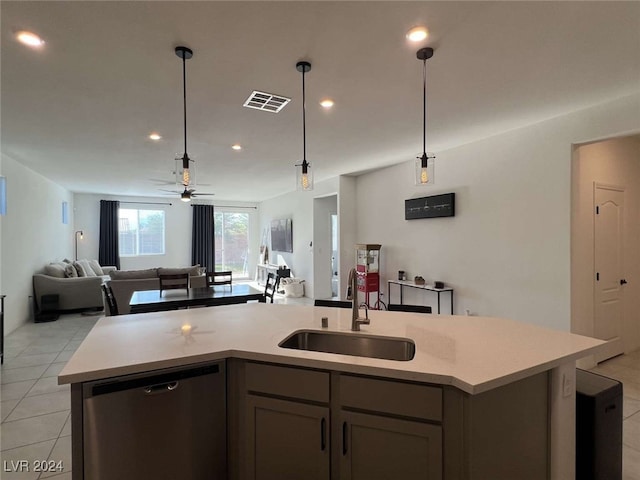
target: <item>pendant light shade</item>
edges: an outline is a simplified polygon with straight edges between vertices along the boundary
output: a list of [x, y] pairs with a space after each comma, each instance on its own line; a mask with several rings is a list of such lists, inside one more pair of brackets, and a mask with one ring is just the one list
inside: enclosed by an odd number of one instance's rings
[[426, 151], [426, 135], [427, 131], [426, 116], [426, 60], [432, 57], [434, 52], [432, 48], [427, 47], [419, 50], [416, 55], [418, 59], [423, 61], [423, 153], [417, 157], [415, 163], [415, 183], [420, 186], [425, 185], [430, 185], [434, 183], [435, 163], [435, 155]]
[[296, 64], [296, 70], [302, 73], [302, 92], [303, 114], [303, 161], [295, 166], [298, 167], [296, 171], [296, 189], [299, 190], [306, 191], [313, 190], [313, 174], [310, 163], [306, 159], [306, 103], [305, 80], [305, 74], [311, 70], [311, 64], [305, 61], [301, 61]]
[[[187, 47], [181, 46], [175, 47], [175, 54], [182, 59], [183, 69], [183, 104], [184, 148], [183, 156], [176, 158], [176, 182], [178, 186], [183, 187], [186, 191], [188, 187], [194, 184], [193, 162], [189, 157], [187, 151], [187, 126], [186, 103], [186, 60], [193, 58], [193, 51]], [[190, 197], [186, 200], [183, 195], [182, 201], [189, 201]]]

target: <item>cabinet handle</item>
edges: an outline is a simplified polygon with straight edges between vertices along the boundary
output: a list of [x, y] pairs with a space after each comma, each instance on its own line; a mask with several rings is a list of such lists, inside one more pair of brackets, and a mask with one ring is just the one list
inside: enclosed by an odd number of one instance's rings
[[178, 388], [179, 382], [177, 381], [172, 382], [160, 384], [149, 386], [144, 389], [145, 394], [150, 395], [173, 391]]
[[343, 456], [347, 454], [347, 422], [343, 422], [342, 431], [342, 445], [343, 443], [342, 452]]
[[321, 449], [323, 452], [326, 448], [326, 419], [323, 417], [321, 420]]

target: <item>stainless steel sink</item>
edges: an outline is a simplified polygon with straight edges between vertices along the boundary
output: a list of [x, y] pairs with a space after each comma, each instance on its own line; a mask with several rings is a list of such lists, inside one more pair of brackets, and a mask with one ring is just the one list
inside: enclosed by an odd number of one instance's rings
[[303, 330], [295, 332], [278, 344], [282, 348], [294, 349], [367, 357], [403, 361], [412, 360], [415, 354], [415, 345], [412, 340], [404, 338], [374, 336], [359, 334], [317, 331], [313, 330]]

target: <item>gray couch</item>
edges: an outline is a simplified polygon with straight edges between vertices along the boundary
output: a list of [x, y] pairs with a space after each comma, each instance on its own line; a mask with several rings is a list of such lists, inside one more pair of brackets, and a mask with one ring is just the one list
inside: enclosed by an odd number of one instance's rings
[[130, 313], [130, 308], [129, 303], [134, 291], [155, 290], [159, 289], [159, 275], [164, 274], [177, 274], [190, 273], [190, 286], [193, 288], [202, 287], [206, 287], [206, 276], [200, 273], [200, 265], [195, 266], [180, 268], [156, 268], [144, 270], [126, 271], [114, 271], [110, 272], [110, 279], [107, 283], [111, 288], [115, 299], [119, 314], [126, 314]]
[[[53, 270], [49, 269], [43, 273], [33, 274], [33, 285], [36, 311], [41, 311], [41, 304], [42, 296], [47, 295], [58, 295], [58, 311], [73, 311], [91, 309], [99, 310], [103, 308], [103, 302], [101, 284], [110, 278], [108, 275], [100, 276], [66, 278], [52, 275]], [[115, 269], [115, 267], [102, 267], [103, 272], [106, 274]]]

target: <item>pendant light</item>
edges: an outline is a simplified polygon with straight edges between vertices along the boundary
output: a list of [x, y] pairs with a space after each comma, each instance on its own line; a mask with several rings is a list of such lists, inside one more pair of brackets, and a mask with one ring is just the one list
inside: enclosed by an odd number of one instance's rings
[[415, 179], [416, 185], [430, 185], [434, 183], [435, 155], [426, 152], [426, 135], [427, 131], [426, 122], [426, 60], [432, 57], [434, 50], [428, 47], [419, 50], [416, 55], [418, 59], [423, 61], [423, 150], [422, 155], [416, 158], [415, 169], [416, 178]]
[[297, 190], [308, 191], [313, 189], [313, 173], [310, 164], [306, 159], [306, 109], [305, 86], [305, 74], [311, 70], [311, 64], [305, 61], [301, 61], [296, 64], [296, 70], [302, 73], [302, 92], [303, 114], [303, 159], [301, 164], [294, 165], [301, 168], [297, 170], [296, 178], [297, 186]]
[[[193, 172], [190, 164], [192, 161], [189, 157], [187, 151], [187, 127], [186, 104], [186, 60], [193, 58], [193, 51], [187, 47], [181, 46], [175, 47], [175, 54], [182, 59], [183, 67], [183, 94], [184, 134], [184, 153], [182, 157], [176, 158], [176, 182], [179, 186], [184, 187], [186, 193], [188, 187], [194, 183], [194, 172]], [[181, 200], [186, 201], [190, 201], [190, 195], [185, 198], [184, 194]]]

